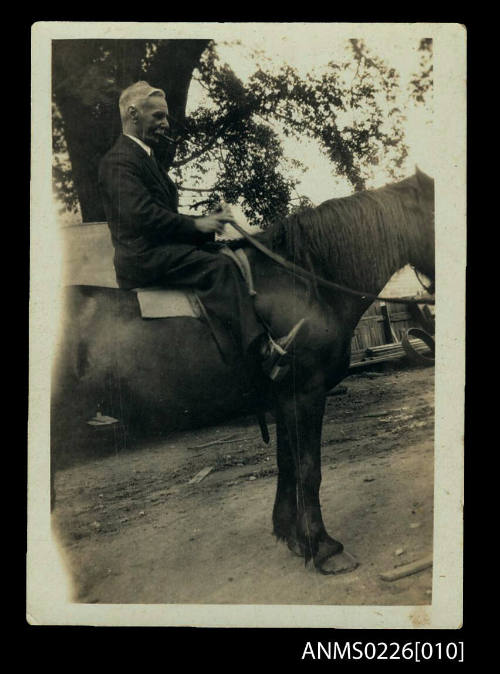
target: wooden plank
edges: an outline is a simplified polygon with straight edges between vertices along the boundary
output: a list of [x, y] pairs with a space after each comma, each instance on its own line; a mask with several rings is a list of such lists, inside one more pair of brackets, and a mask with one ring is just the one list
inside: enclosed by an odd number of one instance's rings
[[388, 581], [393, 581], [419, 572], [432, 566], [433, 562], [433, 556], [431, 554], [427, 556], [408, 564], [401, 566], [389, 571], [380, 574], [381, 579]]
[[402, 311], [395, 313], [391, 313], [389, 317], [390, 321], [394, 323], [394, 322], [403, 321], [408, 321], [412, 319], [411, 315], [406, 311]]
[[392, 343], [394, 340], [392, 332], [391, 327], [390, 319], [386, 303], [381, 303], [380, 308], [381, 306], [381, 311], [383, 319], [383, 326], [385, 341], [387, 343]]
[[188, 484], [196, 484], [202, 481], [214, 468], [213, 466], [208, 466], [199, 471], [194, 477], [189, 480]]
[[[404, 349], [400, 343], [396, 343], [376, 346], [365, 349], [352, 350], [351, 357], [350, 368], [355, 368], [372, 364], [396, 360], [406, 356]], [[409, 339], [410, 343], [416, 351], [430, 354], [430, 350], [424, 343], [419, 340]]]

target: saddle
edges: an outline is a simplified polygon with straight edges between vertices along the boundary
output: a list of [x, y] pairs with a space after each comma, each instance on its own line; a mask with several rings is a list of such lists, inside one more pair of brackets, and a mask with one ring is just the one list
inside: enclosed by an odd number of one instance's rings
[[[205, 310], [195, 291], [191, 289], [178, 289], [153, 286], [142, 288], [136, 288], [132, 290], [137, 296], [142, 318], [149, 319], [175, 317], [189, 317], [198, 318], [205, 317]], [[244, 280], [250, 295], [256, 295], [251, 268], [246, 255], [243, 249], [232, 250], [225, 245], [219, 252], [228, 256], [235, 262]]]
[[136, 293], [142, 318], [147, 319], [152, 319], [176, 317], [187, 317], [200, 318], [202, 314], [199, 300], [194, 291], [190, 289], [183, 290], [177, 289], [152, 286], [144, 288], [136, 288], [131, 291]]

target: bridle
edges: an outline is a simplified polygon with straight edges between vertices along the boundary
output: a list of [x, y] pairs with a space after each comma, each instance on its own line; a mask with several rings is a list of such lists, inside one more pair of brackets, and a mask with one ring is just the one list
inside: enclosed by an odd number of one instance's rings
[[410, 265], [411, 268], [415, 274], [420, 284], [423, 288], [428, 294], [433, 294], [431, 291], [432, 286], [432, 282], [429, 286], [426, 286], [424, 282], [422, 280], [419, 272], [415, 266], [414, 265]]
[[[345, 294], [363, 299], [377, 300], [389, 303], [434, 305], [436, 301], [432, 298], [425, 298], [419, 299], [415, 298], [389, 297], [385, 297], [366, 292], [358, 291], [322, 278], [311, 272], [287, 260], [280, 255], [270, 249], [257, 239], [250, 235], [240, 226], [234, 222], [228, 220], [228, 224], [232, 226], [254, 247], [276, 263], [287, 270], [301, 277], [312, 281], [317, 284], [326, 288], [337, 290]], [[415, 268], [413, 268], [420, 282], [428, 293], [429, 291], [422, 282]]]

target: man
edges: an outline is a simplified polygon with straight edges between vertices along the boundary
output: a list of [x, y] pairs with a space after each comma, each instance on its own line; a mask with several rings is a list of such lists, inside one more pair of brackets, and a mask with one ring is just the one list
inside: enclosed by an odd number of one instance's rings
[[165, 139], [169, 126], [167, 105], [163, 91], [141, 80], [122, 91], [119, 102], [123, 133], [114, 146], [102, 159], [99, 172], [99, 183], [114, 250], [114, 264], [119, 287], [129, 289], [150, 285], [161, 285], [194, 288], [209, 315], [216, 318], [232, 335], [242, 355], [259, 352], [267, 361], [266, 371], [285, 353], [279, 344], [267, 339], [264, 328], [256, 316], [253, 304], [234, 263], [226, 256], [203, 249], [204, 244], [213, 239], [215, 234], [223, 231], [225, 223], [234, 219], [226, 206], [219, 212], [199, 217], [191, 217], [178, 213], [178, 193], [175, 185], [155, 159], [155, 151]]

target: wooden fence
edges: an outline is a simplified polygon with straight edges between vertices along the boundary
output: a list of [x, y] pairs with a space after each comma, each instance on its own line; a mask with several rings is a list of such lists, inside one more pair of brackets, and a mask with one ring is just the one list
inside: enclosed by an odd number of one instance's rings
[[405, 304], [393, 303], [386, 304], [382, 301], [375, 301], [364, 314], [355, 330], [351, 345], [351, 367], [355, 367], [372, 362], [379, 362], [404, 355], [403, 350], [398, 347], [407, 330], [412, 327], [422, 327], [421, 315], [418, 308], [409, 306]]

